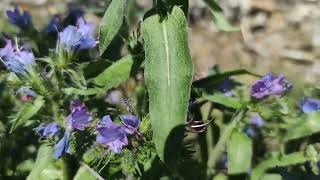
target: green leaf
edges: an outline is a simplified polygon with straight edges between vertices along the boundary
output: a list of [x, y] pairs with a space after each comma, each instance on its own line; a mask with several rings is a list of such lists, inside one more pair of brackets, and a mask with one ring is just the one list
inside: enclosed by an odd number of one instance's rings
[[136, 56], [128, 55], [117, 61], [106, 69], [96, 77], [94, 78], [93, 83], [103, 88], [105, 91], [113, 87], [115, 87], [128, 80], [131, 74], [133, 74], [137, 72], [137, 70], [140, 66], [143, 60], [143, 56]]
[[306, 162], [307, 161], [311, 160], [311, 158], [305, 155], [305, 152], [294, 152], [296, 153], [286, 154], [288, 155], [275, 156], [270, 158], [263, 161], [254, 168], [252, 172], [251, 179], [252, 180], [260, 180], [264, 173], [265, 172], [270, 168], [280, 167], [284, 167], [298, 164], [302, 164]]
[[102, 21], [100, 27], [100, 32], [99, 39], [100, 45], [99, 49], [100, 51], [100, 55], [102, 55], [109, 45], [113, 39], [118, 33], [123, 23], [123, 22], [127, 0], [112, 0], [112, 1], [105, 13], [102, 19]]
[[180, 141], [183, 138], [184, 126], [187, 116], [187, 110], [190, 93], [193, 68], [190, 53], [188, 47], [188, 39], [187, 22], [182, 10], [178, 7], [174, 6], [171, 12], [166, 18], [162, 18], [159, 14], [155, 14], [145, 19], [143, 24], [143, 28], [145, 43], [146, 62], [145, 63], [145, 79], [149, 94], [149, 109], [151, 122], [153, 130], [153, 135], [157, 152], [161, 160], [166, 162], [171, 161], [175, 161], [181, 148]]
[[82, 95], [86, 96], [99, 94], [107, 91], [103, 90], [105, 89], [97, 88], [82, 89], [78, 89], [71, 87], [69, 88], [67, 88], [63, 89], [64, 92], [69, 95], [75, 94], [78, 95]]
[[33, 168], [29, 175], [28, 174], [27, 180], [31, 180], [40, 179], [40, 175], [42, 171], [48, 167], [53, 161], [52, 152], [53, 154], [53, 149], [52, 147], [45, 144], [42, 144], [38, 150], [38, 152], [37, 157]]
[[211, 102], [217, 103], [225, 106], [228, 107], [232, 108], [237, 109], [241, 108], [242, 105], [241, 104], [238, 99], [237, 99], [233, 97], [228, 97], [226, 96], [222, 93], [218, 92], [214, 92], [214, 94], [212, 95], [204, 93], [203, 93], [202, 97], [207, 100]]
[[245, 69], [239, 69], [237, 70], [229, 71], [221, 73], [214, 74], [204, 78], [198, 80], [193, 82], [193, 86], [198, 88], [209, 87], [217, 84], [226, 78], [232, 76], [242, 75], [246, 75], [246, 74], [255, 76], [260, 77], [261, 77], [260, 75], [256, 74]]
[[278, 174], [264, 174], [261, 179], [262, 180], [282, 180], [282, 176]]
[[227, 144], [228, 162], [228, 174], [234, 174], [245, 173], [249, 171], [251, 167], [252, 151], [252, 142], [250, 138], [247, 135], [237, 129], [233, 131]]
[[204, 1], [207, 5], [209, 7], [210, 11], [214, 17], [214, 22], [216, 25], [218, 29], [225, 31], [238, 31], [239, 29], [239, 28], [234, 26], [230, 24], [226, 17], [224, 16], [222, 8], [221, 8], [215, 0], [204, 0]]
[[14, 117], [13, 122], [13, 124], [11, 128], [10, 133], [18, 126], [21, 125], [35, 115], [40, 109], [44, 104], [45, 101], [44, 100], [42, 96], [38, 96], [34, 101], [34, 102], [27, 103], [22, 106], [19, 111]]
[[320, 112], [311, 112], [307, 114], [305, 118], [297, 119], [297, 123], [292, 124], [287, 130], [287, 133], [285, 137], [285, 140], [291, 140], [296, 139], [314, 134], [320, 132]]
[[104, 59], [99, 59], [96, 61], [90, 62], [85, 65], [84, 65], [83, 69], [84, 73], [84, 77], [87, 79], [96, 77], [96, 76], [102, 72], [108, 67], [112, 64], [112, 61]]
[[73, 180], [97, 180], [97, 178], [90, 173], [85, 167], [81, 166], [78, 170]]

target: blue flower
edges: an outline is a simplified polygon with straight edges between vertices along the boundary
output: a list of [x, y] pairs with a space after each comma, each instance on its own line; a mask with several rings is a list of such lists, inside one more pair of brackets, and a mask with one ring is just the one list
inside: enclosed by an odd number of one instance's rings
[[235, 85], [233, 83], [231, 78], [229, 77], [227, 78], [225, 78], [218, 86], [219, 91], [223, 93], [224, 93], [224, 95], [228, 97], [233, 95], [232, 89], [233, 89]]
[[32, 91], [32, 90], [25, 86], [21, 87], [17, 92], [17, 94], [19, 94], [21, 99], [23, 102], [27, 102], [37, 97], [38, 96], [36, 92]]
[[79, 18], [77, 22], [77, 27], [72, 25], [67, 26], [63, 31], [59, 33], [59, 44], [58, 42], [59, 49], [64, 49], [68, 52], [79, 50], [82, 50], [92, 48], [96, 46], [96, 41], [92, 35], [94, 30], [94, 24], [92, 23], [86, 23], [84, 19], [83, 18]]
[[292, 88], [292, 84], [282, 75], [280, 75], [278, 76], [271, 73], [268, 73], [259, 80], [254, 83], [251, 89], [251, 94], [254, 98], [258, 99], [262, 99], [273, 95], [281, 95], [286, 92], [290, 89]]
[[249, 127], [245, 129], [245, 133], [249, 136], [251, 137], [255, 137], [256, 135], [256, 131], [251, 127]]
[[253, 116], [252, 115], [251, 122], [251, 123], [259, 127], [263, 127], [264, 125], [264, 121], [258, 113], [254, 113], [256, 114]]
[[307, 113], [315, 111], [320, 111], [320, 100], [318, 99], [308, 98], [304, 98], [300, 103], [300, 108], [302, 112]]
[[126, 134], [126, 129], [120, 125], [114, 124], [111, 119], [110, 116], [104, 116], [103, 118], [98, 125], [97, 129], [99, 133], [97, 136], [96, 140], [97, 142], [106, 146], [115, 153], [117, 154], [121, 153], [123, 147], [128, 145], [128, 140]]
[[67, 130], [68, 131], [65, 131], [64, 135], [61, 140], [57, 143], [55, 145], [54, 152], [53, 157], [54, 155], [54, 159], [58, 159], [63, 155], [66, 153], [70, 154], [71, 153], [70, 150], [70, 146], [69, 141], [71, 132]]
[[58, 31], [62, 29], [62, 25], [59, 20], [58, 16], [53, 16], [50, 20], [48, 24], [44, 30], [44, 33], [47, 34], [54, 34], [58, 33]]
[[59, 124], [55, 122], [52, 122], [46, 125], [42, 123], [38, 127], [34, 129], [36, 132], [38, 134], [43, 137], [47, 138], [52, 137], [57, 137], [59, 135], [59, 131], [61, 128], [61, 126]]
[[24, 47], [19, 48], [17, 44], [16, 47], [11, 40], [7, 39], [6, 38], [6, 43], [5, 47], [1, 48], [0, 49], [0, 59], [7, 69], [19, 75], [27, 76], [26, 72], [33, 68], [35, 64], [35, 58], [33, 53], [29, 50]]
[[7, 16], [8, 16], [9, 22], [21, 28], [22, 29], [28, 28], [32, 27], [32, 19], [30, 13], [28, 11], [24, 11], [22, 15], [20, 12], [20, 9], [17, 5], [13, 11], [10, 11], [10, 10], [6, 12]]
[[67, 27], [67, 25], [72, 25], [76, 26], [77, 24], [78, 19], [83, 17], [85, 12], [81, 9], [72, 9], [66, 18], [65, 17], [64, 23]]
[[92, 119], [92, 118], [88, 110], [83, 102], [79, 100], [76, 100], [72, 102], [71, 107], [71, 114], [68, 116], [67, 121], [68, 127], [76, 129], [83, 131], [85, 128], [89, 126]]
[[123, 121], [123, 124], [125, 129], [128, 134], [132, 134], [136, 132], [137, 132], [138, 129], [140, 125], [140, 121], [136, 116], [132, 115], [124, 115], [120, 116]]

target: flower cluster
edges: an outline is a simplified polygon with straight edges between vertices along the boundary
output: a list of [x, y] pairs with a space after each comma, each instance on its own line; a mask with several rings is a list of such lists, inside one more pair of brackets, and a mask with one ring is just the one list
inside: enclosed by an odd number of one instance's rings
[[[99, 133], [97, 136], [96, 141], [101, 144], [106, 146], [115, 153], [120, 153], [123, 147], [128, 146], [129, 142], [128, 135], [141, 135], [138, 131], [140, 124], [140, 120], [136, 116], [132, 115], [123, 115], [119, 117], [122, 119], [122, 124], [118, 125], [118, 124], [113, 123], [109, 115], [105, 115], [102, 119], [97, 125], [96, 129]], [[83, 102], [79, 100], [75, 100], [71, 102], [70, 109], [71, 113], [66, 119], [66, 128], [63, 136], [55, 145], [54, 158], [59, 159], [62, 155], [66, 153], [70, 154], [70, 138], [72, 131], [76, 130], [83, 131], [91, 125], [92, 117], [87, 108]], [[54, 122], [47, 124], [40, 124], [40, 126], [34, 129], [41, 137], [48, 138], [52, 137], [57, 138], [59, 134], [61, 127], [60, 125]]]
[[140, 124], [140, 120], [135, 116], [131, 115], [127, 115], [121, 116], [122, 121], [124, 122], [120, 125], [113, 123], [109, 115], [104, 117], [103, 118], [99, 123], [97, 127], [97, 129], [99, 133], [97, 137], [97, 142], [106, 146], [115, 153], [120, 153], [123, 147], [128, 145], [128, 140], [127, 136], [128, 134], [132, 135], [133, 134], [138, 133], [138, 129]]
[[23, 29], [32, 27], [32, 19], [30, 13], [27, 11], [23, 11], [23, 12], [21, 15], [20, 9], [17, 5], [13, 11], [8, 10], [6, 13], [8, 17], [10, 23], [11, 23]]
[[17, 75], [21, 75], [26, 76], [28, 71], [32, 69], [35, 64], [35, 58], [33, 52], [26, 46], [19, 47], [18, 44], [14, 44], [12, 40], [8, 39], [6, 39], [6, 45], [2, 48], [0, 48], [0, 58], [2, 62], [8, 70], [17, 74]]
[[95, 47], [97, 43], [93, 36], [94, 24], [92, 23], [87, 23], [81, 16], [77, 21], [77, 26], [70, 25], [66, 27], [63, 31], [59, 33], [59, 40], [58, 45], [59, 49], [64, 49], [68, 52], [69, 52], [77, 50], [82, 50], [91, 48]]
[[278, 75], [278, 76], [271, 73], [268, 73], [259, 80], [254, 83], [251, 89], [251, 93], [254, 98], [259, 99], [263, 99], [270, 96], [275, 95], [281, 95], [286, 92], [292, 88], [292, 84], [282, 75]]

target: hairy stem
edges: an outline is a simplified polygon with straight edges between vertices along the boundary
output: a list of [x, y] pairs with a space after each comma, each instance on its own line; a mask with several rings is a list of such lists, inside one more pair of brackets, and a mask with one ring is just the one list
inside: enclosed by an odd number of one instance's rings
[[208, 168], [209, 173], [208, 171], [209, 176], [213, 175], [215, 166], [219, 158], [225, 149], [225, 145], [231, 134], [233, 130], [236, 126], [244, 117], [247, 111], [247, 108], [240, 108], [234, 115], [231, 120], [230, 124], [228, 125], [227, 126], [220, 137], [219, 140], [212, 151], [209, 153]]

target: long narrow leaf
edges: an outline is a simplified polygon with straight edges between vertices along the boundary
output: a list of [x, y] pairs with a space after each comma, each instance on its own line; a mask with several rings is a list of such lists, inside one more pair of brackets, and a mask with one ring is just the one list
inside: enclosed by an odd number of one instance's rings
[[23, 124], [25, 122], [35, 115], [40, 109], [43, 105], [45, 101], [44, 100], [42, 96], [38, 96], [35, 100], [35, 101], [31, 103], [27, 103], [23, 105], [19, 111], [15, 116], [13, 120], [13, 124], [10, 131], [11, 132], [19, 125]]
[[100, 55], [102, 55], [107, 48], [113, 39], [117, 34], [122, 26], [125, 12], [125, 8], [127, 3], [127, 0], [112, 0], [112, 1], [105, 13], [102, 19], [102, 21], [100, 27], [100, 33], [99, 37], [100, 47], [99, 46], [100, 51]]
[[42, 145], [41, 145], [38, 151], [38, 152], [34, 167], [33, 168], [29, 175], [28, 174], [27, 180], [31, 180], [40, 179], [40, 175], [42, 171], [50, 165], [53, 161], [52, 155], [53, 149], [52, 147], [45, 144], [44, 144]]
[[177, 154], [181, 146], [179, 145], [181, 136], [183, 137], [184, 123], [186, 123], [188, 102], [189, 99], [193, 68], [188, 46], [187, 27], [187, 22], [182, 10], [178, 7], [174, 6], [171, 13], [167, 17], [163, 18], [156, 14], [145, 19], [143, 26], [145, 42], [146, 59], [145, 68], [145, 77], [150, 99], [149, 109], [156, 149], [162, 161], [173, 161], [177, 158]]
[[209, 87], [210, 86], [215, 85], [223, 80], [228, 77], [233, 76], [242, 75], [246, 75], [246, 74], [258, 77], [260, 77], [260, 75], [256, 74], [245, 69], [236, 69], [238, 70], [229, 71], [221, 73], [210, 75], [209, 76], [198, 80], [193, 82], [193, 87], [201, 88], [205, 87]]

